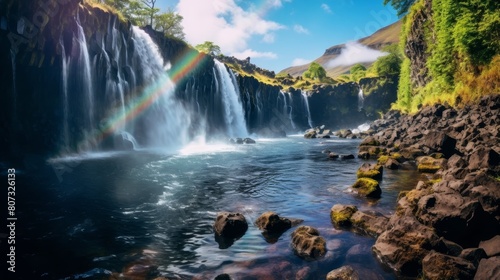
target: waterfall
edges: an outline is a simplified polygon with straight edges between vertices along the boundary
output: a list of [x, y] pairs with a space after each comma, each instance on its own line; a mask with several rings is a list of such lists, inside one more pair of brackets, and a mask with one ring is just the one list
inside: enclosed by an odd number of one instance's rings
[[301, 91], [301, 94], [303, 98], [306, 111], [307, 111], [308, 124], [311, 129], [313, 126], [311, 118], [310, 110], [309, 105], [308, 99], [307, 92], [303, 91]]
[[290, 99], [290, 104], [289, 109], [290, 107], [289, 114], [289, 119], [291, 123], [293, 129], [295, 130], [296, 128], [296, 126], [294, 122], [292, 117], [293, 107], [293, 101], [292, 94], [289, 92], [287, 92], [288, 95]]
[[[90, 58], [89, 54], [85, 35], [79, 19], [79, 15], [77, 13], [77, 20], [76, 20], [78, 31], [78, 35], [76, 41], [79, 47], [79, 64], [82, 69], [81, 77], [83, 80], [83, 86], [84, 94], [86, 98], [87, 126], [87, 133], [91, 133], [91, 131], [95, 129], [94, 118], [94, 103], [93, 82], [91, 72], [91, 67]], [[87, 145], [86, 149], [91, 149], [95, 143], [86, 143]], [[88, 137], [89, 141], [92, 138]]]
[[221, 87], [220, 88], [224, 110], [224, 118], [227, 128], [227, 133], [229, 137], [246, 137], [248, 133], [245, 122], [242, 104], [241, 104], [239, 91], [234, 74], [226, 68], [224, 64], [216, 60], [215, 61], [215, 66], [219, 75]]
[[62, 81], [63, 103], [63, 144], [63, 148], [65, 151], [69, 151], [70, 144], [69, 129], [69, 116], [68, 85], [68, 77], [69, 69], [68, 69], [71, 59], [67, 57], [63, 40], [61, 37], [60, 43], [62, 54], [62, 70], [61, 77]]
[[362, 107], [363, 109], [364, 101], [364, 96], [362, 88], [360, 87], [358, 94], [358, 111], [361, 111]]
[[[286, 93], [282, 91], [280, 91], [280, 95], [281, 95], [284, 101], [283, 108], [283, 114], [289, 118], [291, 127], [295, 130], [296, 128], [294, 123], [292, 117], [293, 104], [291, 99], [291, 95], [290, 93]], [[290, 105], [288, 105], [287, 99], [287, 95], [289, 96], [290, 100]]]
[[174, 93], [175, 86], [168, 76], [165, 70], [164, 60], [159, 51], [158, 47], [147, 33], [135, 26], [132, 28], [133, 34], [135, 62], [139, 65], [134, 65], [134, 69], [138, 73], [142, 74], [141, 78], [144, 84], [148, 86], [142, 94], [149, 95], [156, 100], [146, 113], [146, 121], [143, 128], [146, 134], [146, 145], [152, 147], [174, 149], [179, 148], [189, 142], [189, 130], [191, 123], [191, 116], [185, 107], [175, 98]]

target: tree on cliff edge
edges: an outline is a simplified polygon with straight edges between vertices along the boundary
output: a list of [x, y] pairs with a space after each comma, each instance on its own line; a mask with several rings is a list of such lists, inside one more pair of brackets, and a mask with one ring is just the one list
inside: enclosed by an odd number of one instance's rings
[[318, 63], [316, 62], [312, 62], [307, 71], [303, 73], [303, 77], [305, 78], [312, 79], [317, 79], [321, 81], [322, 79], [326, 78], [326, 72], [324, 68]]
[[210, 41], [205, 41], [204, 43], [196, 45], [195, 48], [196, 49], [201, 52], [214, 56], [217, 56], [221, 54], [221, 50], [219, 46]]

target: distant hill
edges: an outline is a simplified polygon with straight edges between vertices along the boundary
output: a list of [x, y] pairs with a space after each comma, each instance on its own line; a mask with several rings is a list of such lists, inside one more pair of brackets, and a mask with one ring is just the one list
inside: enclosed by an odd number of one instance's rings
[[[380, 50], [385, 46], [400, 42], [399, 41], [399, 37], [401, 30], [401, 20], [396, 22], [379, 30], [367, 37], [358, 40], [358, 42], [373, 49]], [[333, 78], [349, 71], [352, 65], [329, 68], [326, 67], [327, 62], [337, 57], [345, 46], [345, 44], [337, 45], [328, 48], [322, 56], [313, 61], [320, 63], [327, 71], [327, 75]], [[281, 73], [286, 73], [295, 77], [303, 74], [308, 69], [309, 63], [304, 65], [296, 66], [287, 68], [281, 71]], [[369, 66], [373, 63], [364, 63], [365, 66]]]

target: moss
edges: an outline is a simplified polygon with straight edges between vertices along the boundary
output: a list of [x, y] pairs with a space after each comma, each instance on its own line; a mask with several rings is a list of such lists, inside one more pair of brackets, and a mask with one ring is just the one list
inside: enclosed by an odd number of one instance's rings
[[381, 172], [375, 169], [370, 169], [372, 170], [364, 171], [358, 170], [357, 173], [357, 178], [371, 178], [376, 180], [380, 180], [382, 176]]
[[381, 190], [379, 184], [376, 180], [369, 178], [359, 178], [352, 186], [352, 188], [357, 190], [358, 194], [364, 196], [374, 198], [380, 198], [381, 192]]
[[432, 164], [420, 163], [417, 168], [419, 172], [424, 173], [435, 173], [442, 168], [438, 165], [434, 165]]
[[379, 157], [377, 161], [379, 165], [383, 165], [386, 164], [390, 157], [387, 155], [383, 155]]
[[350, 220], [353, 214], [358, 210], [356, 206], [351, 205], [347, 206], [339, 205], [334, 205], [331, 210], [330, 216], [332, 223], [336, 226], [348, 226], [352, 225]]

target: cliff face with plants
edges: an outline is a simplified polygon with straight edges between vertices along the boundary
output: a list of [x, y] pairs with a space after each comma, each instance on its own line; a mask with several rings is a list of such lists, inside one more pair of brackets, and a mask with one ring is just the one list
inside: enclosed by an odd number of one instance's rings
[[500, 93], [500, 3], [496, 1], [477, 1], [457, 2], [450, 0], [420, 0], [413, 5], [404, 20], [402, 35], [400, 45], [406, 55], [403, 62], [399, 87], [398, 100], [396, 108], [404, 111], [413, 112], [422, 105], [427, 105], [439, 102], [447, 102], [452, 105], [458, 105], [479, 100], [483, 95]]

